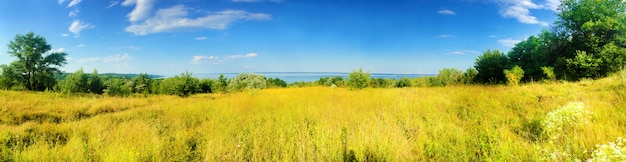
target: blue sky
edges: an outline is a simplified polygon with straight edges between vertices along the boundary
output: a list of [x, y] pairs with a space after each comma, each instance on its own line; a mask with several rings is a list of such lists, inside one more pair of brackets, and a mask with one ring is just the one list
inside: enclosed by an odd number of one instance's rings
[[168, 75], [189, 71], [195, 73], [266, 72], [348, 72], [359, 68], [376, 73], [436, 73], [443, 68], [458, 68], [464, 70], [472, 66], [477, 56], [487, 49], [497, 49], [506, 52], [517, 42], [546, 28], [556, 20], [557, 0], [243, 0], [65, 0], [0, 0], [0, 64], [7, 64], [15, 59], [7, 54], [7, 44], [18, 34], [24, 34], [30, 31], [45, 37], [54, 50], [68, 52], [68, 64], [62, 69], [70, 73], [82, 67], [89, 72], [96, 68], [101, 73], [144, 73]]

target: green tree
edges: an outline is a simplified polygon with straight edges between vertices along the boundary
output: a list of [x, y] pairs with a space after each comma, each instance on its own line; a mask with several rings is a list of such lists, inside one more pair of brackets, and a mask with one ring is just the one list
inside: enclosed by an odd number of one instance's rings
[[520, 82], [521, 80], [524, 76], [524, 71], [520, 66], [516, 65], [511, 69], [512, 70], [506, 69], [503, 71], [507, 80], [507, 84], [513, 86], [517, 86]]
[[132, 94], [132, 90], [131, 87], [127, 86], [126, 86], [128, 82], [132, 82], [125, 79], [119, 78], [114, 78], [109, 80], [105, 83], [105, 84], [107, 88], [104, 90], [107, 95], [112, 96], [117, 96], [124, 97], [129, 96]]
[[437, 86], [438, 85], [442, 86], [455, 85], [460, 83], [463, 76], [463, 72], [461, 70], [454, 68], [444, 68], [439, 71], [439, 73], [436, 78], [438, 82]]
[[132, 86], [133, 90], [133, 94], [134, 93], [148, 94], [150, 90], [150, 86], [151, 80], [148, 74], [146, 73], [140, 73], [138, 76], [132, 79], [133, 83]]
[[269, 78], [265, 81], [267, 82], [267, 87], [280, 87], [282, 88], [287, 86], [287, 83], [284, 81], [278, 78]]
[[226, 89], [228, 85], [228, 79], [222, 74], [220, 74], [218, 78], [215, 82], [215, 84], [213, 84], [213, 88], [212, 89], [216, 92], [222, 92], [220, 93], [226, 92]]
[[412, 87], [412, 82], [409, 78], [405, 77], [404, 78], [398, 79], [395, 83], [395, 87], [400, 88], [408, 87]]
[[503, 71], [508, 65], [509, 61], [508, 57], [501, 52], [497, 50], [487, 50], [482, 55], [477, 58], [474, 67], [478, 73], [475, 78], [475, 81], [479, 83], [500, 83], [504, 81], [505, 77]]
[[463, 78], [462, 76], [461, 82], [464, 84], [469, 85], [474, 83], [474, 79], [476, 76], [478, 72], [473, 68], [471, 68], [471, 67], [467, 69], [466, 72], [463, 73]]
[[556, 65], [558, 71], [562, 70], [567, 77], [572, 80], [576, 80], [582, 77], [602, 77], [614, 72], [625, 64], [626, 53], [619, 49], [626, 48], [626, 1], [620, 0], [565, 0], [561, 3], [559, 17], [556, 23], [556, 29], [562, 32], [562, 37], [568, 38], [567, 46], [562, 47], [566, 50]]
[[363, 72], [363, 71], [360, 67], [358, 71], [355, 70], [348, 75], [347, 82], [347, 87], [351, 89], [361, 89], [366, 88], [369, 86], [370, 78], [370, 73], [368, 72]]
[[192, 73], [188, 72], [186, 72], [171, 78], [167, 78], [160, 82], [161, 90], [160, 88], [161, 93], [171, 95], [177, 95], [181, 97], [187, 97], [191, 95], [201, 91], [200, 83], [199, 79], [192, 77]]
[[546, 67], [541, 67], [542, 70], [544, 75], [546, 76], [544, 77], [551, 81], [556, 81], [556, 76], [554, 70], [554, 68], [553, 67], [545, 66]]
[[534, 80], [538, 80], [543, 78], [543, 73], [541, 67], [547, 66], [549, 63], [548, 57], [550, 52], [547, 45], [549, 44], [551, 34], [545, 30], [538, 37], [532, 36], [525, 40], [516, 44], [508, 54], [509, 59], [511, 64], [515, 66], [520, 66], [525, 72], [524, 78], [521, 80], [527, 81]]
[[208, 78], [207, 78], [200, 80], [200, 88], [202, 93], [213, 93], [213, 88], [212, 90], [213, 84], [214, 81]]
[[1, 89], [10, 90], [16, 90], [25, 89], [24, 83], [21, 76], [17, 73], [15, 66], [18, 62], [14, 62], [9, 65], [0, 65], [2, 72], [0, 76], [0, 87]]
[[241, 91], [243, 90], [258, 89], [262, 89], [267, 88], [267, 85], [265, 77], [263, 75], [259, 75], [251, 73], [243, 73], [241, 74], [240, 74], [236, 77], [230, 80], [227, 87], [228, 91], [233, 92]]
[[60, 73], [59, 68], [67, 63], [65, 57], [67, 54], [63, 52], [51, 52], [51, 46], [46, 42], [45, 38], [30, 32], [25, 35], [18, 34], [8, 45], [9, 49], [8, 53], [9, 55], [17, 58], [18, 59], [9, 65], [15, 74], [22, 74], [20, 75], [13, 75], [10, 82], [20, 81], [29, 90], [36, 90], [41, 91], [53, 88], [56, 83], [54, 76], [55, 73]]
[[68, 75], [65, 79], [65, 80], [61, 81], [60, 86], [61, 92], [66, 93], [85, 93], [89, 92], [89, 90], [88, 75], [85, 74], [82, 68], [73, 73]]
[[89, 87], [89, 91], [96, 94], [102, 94], [104, 89], [105, 88], [101, 79], [100, 78], [96, 69], [94, 69], [91, 75], [88, 80]]

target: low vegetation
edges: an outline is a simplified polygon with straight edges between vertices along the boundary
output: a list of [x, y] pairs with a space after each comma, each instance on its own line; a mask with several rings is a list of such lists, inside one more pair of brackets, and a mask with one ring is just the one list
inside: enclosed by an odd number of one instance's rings
[[22, 161], [46, 159], [52, 161], [305, 161], [336, 161], [347, 160], [370, 161], [420, 161], [424, 160], [447, 161], [532, 161], [543, 159], [552, 161], [585, 160], [592, 158], [620, 158], [612, 150], [624, 148], [620, 138], [626, 134], [626, 95], [623, 91], [626, 81], [624, 72], [605, 79], [576, 82], [553, 82], [515, 86], [463, 85], [427, 88], [365, 88], [357, 91], [346, 88], [315, 87], [270, 89], [229, 93], [198, 94], [184, 98], [167, 95], [134, 96], [125, 98], [96, 95], [69, 96], [58, 93], [17, 91], [0, 91], [0, 147], [0, 159]]

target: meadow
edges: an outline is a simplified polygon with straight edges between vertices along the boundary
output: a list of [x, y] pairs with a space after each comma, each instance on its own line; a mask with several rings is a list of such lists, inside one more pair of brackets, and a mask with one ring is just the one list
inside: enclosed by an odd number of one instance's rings
[[[256, 90], [224, 94], [201, 94], [183, 98], [168, 95], [134, 96], [125, 98], [93, 95], [70, 96], [58, 93], [36, 92], [0, 91], [0, 161], [289, 161], [488, 161], [585, 160], [591, 158], [598, 145], [614, 141], [626, 134], [626, 78], [613, 76], [605, 79], [573, 82], [529, 83], [518, 86], [497, 86], [468, 85], [422, 88], [368, 88], [360, 90], [324, 87], [286, 88]], [[576, 102], [585, 111], [569, 113], [558, 110]]]

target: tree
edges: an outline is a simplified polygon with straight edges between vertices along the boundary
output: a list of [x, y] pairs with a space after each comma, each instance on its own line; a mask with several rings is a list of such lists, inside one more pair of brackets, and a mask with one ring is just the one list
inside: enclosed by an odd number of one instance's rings
[[517, 86], [521, 80], [524, 76], [524, 71], [520, 66], [516, 65], [511, 69], [512, 70], [506, 69], [503, 71], [507, 80], [507, 84], [513, 86]]
[[18, 79], [22, 79], [18, 73], [17, 74], [15, 66], [17, 62], [14, 62], [9, 65], [0, 65], [1, 71], [2, 72], [0, 76], [0, 87], [1, 89], [10, 90], [8, 89], [16, 90], [25, 89], [25, 86], [23, 85], [23, 81]]
[[102, 94], [104, 89], [104, 86], [101, 79], [100, 78], [96, 69], [95, 68], [88, 80], [89, 87], [89, 91], [96, 94]]
[[192, 73], [188, 72], [186, 72], [171, 78], [167, 78], [161, 81], [160, 85], [161, 87], [160, 91], [164, 94], [173, 95], [177, 95], [181, 97], [187, 97], [191, 95], [201, 91], [200, 83], [199, 79], [192, 77]]
[[66, 93], [86, 93], [89, 91], [88, 76], [84, 73], [82, 67], [81, 69], [69, 75], [64, 79], [66, 80], [61, 81], [60, 86], [61, 92]]
[[228, 85], [228, 79], [222, 74], [220, 74], [218, 78], [215, 82], [215, 84], [213, 84], [213, 88], [212, 89], [216, 92], [226, 92], [226, 88]]
[[127, 82], [131, 82], [130, 81], [120, 78], [115, 78], [108, 80], [106, 83], [106, 90], [104, 90], [107, 95], [112, 96], [119, 96], [124, 97], [129, 96], [132, 94], [132, 90], [131, 87], [126, 86]]
[[395, 82], [395, 87], [399, 88], [410, 87], [412, 86], [412, 84], [411, 80], [407, 77], [404, 77], [400, 79]]
[[444, 68], [439, 71], [439, 73], [436, 78], [438, 82], [437, 86], [438, 85], [443, 86], [454, 85], [460, 83], [463, 76], [463, 72], [461, 70], [454, 68]]
[[471, 67], [467, 69], [466, 72], [463, 73], [463, 78], [462, 76], [461, 82], [464, 84], [469, 85], [474, 83], [474, 79], [476, 76], [478, 72], [473, 68], [471, 68]]
[[626, 48], [626, 1], [620, 0], [564, 0], [559, 8], [561, 12], [558, 14], [559, 18], [556, 23], [556, 28], [562, 32], [562, 37], [568, 38], [568, 44], [563, 49], [567, 49], [559, 62], [555, 65], [559, 71], [564, 69], [564, 74], [568, 76], [570, 80], [576, 80], [582, 77], [602, 77], [614, 72], [618, 69], [626, 64], [626, 53], [619, 49]]
[[265, 81], [267, 81], [267, 87], [286, 87], [287, 85], [288, 84], [284, 81], [278, 78], [269, 78]]
[[17, 81], [22, 82], [26, 89], [31, 90], [43, 91], [44, 90], [53, 88], [56, 83], [53, 74], [61, 72], [59, 68], [66, 64], [65, 56], [68, 55], [64, 52], [55, 51], [51, 52], [51, 46], [47, 43], [45, 38], [30, 32], [25, 35], [18, 34], [9, 44], [9, 49], [8, 54], [18, 59], [10, 65], [15, 74], [21, 74], [19, 75], [14, 75], [11, 82]]
[[148, 94], [150, 89], [149, 90], [151, 80], [148, 74], [146, 73], [140, 73], [138, 76], [132, 79], [133, 83], [132, 88], [133, 86], [133, 93], [137, 93]]
[[208, 78], [207, 78], [200, 80], [200, 88], [202, 93], [213, 93], [213, 88], [212, 90], [213, 84], [214, 81]]
[[236, 77], [230, 80], [227, 87], [228, 91], [232, 92], [243, 91], [241, 90], [259, 89], [263, 89], [267, 87], [266, 78], [262, 75], [258, 75], [251, 73], [244, 73], [240, 74]]
[[347, 80], [347, 87], [349, 87], [351, 89], [361, 89], [365, 88], [369, 86], [370, 78], [370, 73], [368, 72], [362, 72], [364, 71], [360, 68], [357, 72], [356, 70], [349, 74]]
[[509, 60], [506, 55], [501, 52], [497, 50], [487, 50], [482, 55], [477, 58], [474, 67], [478, 73], [475, 78], [475, 81], [479, 83], [500, 83], [504, 81], [505, 77], [503, 71], [508, 65]]

